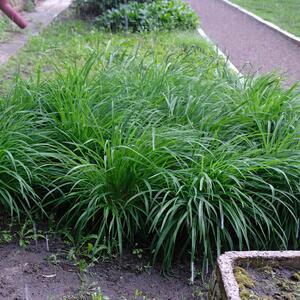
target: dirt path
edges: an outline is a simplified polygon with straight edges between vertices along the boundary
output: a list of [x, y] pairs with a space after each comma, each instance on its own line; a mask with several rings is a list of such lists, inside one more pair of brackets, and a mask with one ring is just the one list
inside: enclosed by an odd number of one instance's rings
[[188, 0], [191, 5], [197, 12], [201, 19], [201, 25], [204, 31], [215, 44], [217, 44], [222, 51], [227, 54], [232, 62], [242, 73], [255, 72], [277, 71], [286, 75], [290, 83], [300, 80], [300, 44], [292, 41], [273, 30], [255, 20], [220, 0]]
[[51, 23], [54, 18], [63, 11], [71, 4], [72, 0], [46, 0], [39, 2], [34, 12], [27, 13], [23, 13], [23, 15], [29, 22], [29, 26], [23, 31], [19, 31], [14, 33], [10, 36], [8, 41], [0, 42], [0, 64], [4, 64], [8, 61], [10, 57], [16, 54], [25, 44], [30, 37], [36, 35], [44, 28]]

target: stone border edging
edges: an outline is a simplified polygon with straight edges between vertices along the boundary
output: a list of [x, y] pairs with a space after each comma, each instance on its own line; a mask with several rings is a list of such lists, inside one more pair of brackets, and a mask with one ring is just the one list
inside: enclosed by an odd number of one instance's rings
[[233, 8], [236, 9], [254, 19], [265, 26], [266, 26], [279, 33], [285, 37], [289, 39], [298, 44], [300, 44], [300, 38], [289, 32], [281, 28], [273, 23], [266, 20], [253, 13], [242, 7], [228, 0], [220, 0]]
[[296, 258], [300, 258], [300, 251], [230, 251], [232, 252], [227, 252], [219, 257], [217, 261], [217, 265], [218, 269], [228, 300], [240, 300], [239, 289], [238, 285], [235, 278], [233, 271], [235, 263], [238, 262], [249, 259], [255, 259], [257, 258], [262, 259], [283, 260], [287, 260]]

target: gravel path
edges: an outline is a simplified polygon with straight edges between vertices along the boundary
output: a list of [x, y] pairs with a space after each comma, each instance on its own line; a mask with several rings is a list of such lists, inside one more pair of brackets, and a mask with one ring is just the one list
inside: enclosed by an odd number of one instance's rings
[[226, 4], [220, 0], [187, 0], [197, 12], [201, 19], [201, 26], [205, 32], [209, 37], [223, 52], [227, 54], [232, 62], [242, 73], [276, 71], [285, 74], [289, 83], [300, 80], [300, 44], [293, 41], [285, 37], [279, 33], [260, 23], [251, 17]]

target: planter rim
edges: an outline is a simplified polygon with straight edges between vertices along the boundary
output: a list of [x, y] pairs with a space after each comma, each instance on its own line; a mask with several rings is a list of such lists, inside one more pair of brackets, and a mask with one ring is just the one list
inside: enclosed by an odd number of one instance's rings
[[259, 258], [259, 259], [274, 260], [289, 260], [293, 259], [300, 258], [300, 251], [230, 251], [223, 254], [218, 258], [217, 263], [221, 276], [224, 288], [227, 295], [227, 300], [240, 300], [239, 289], [238, 285], [233, 272], [235, 264], [244, 260]]

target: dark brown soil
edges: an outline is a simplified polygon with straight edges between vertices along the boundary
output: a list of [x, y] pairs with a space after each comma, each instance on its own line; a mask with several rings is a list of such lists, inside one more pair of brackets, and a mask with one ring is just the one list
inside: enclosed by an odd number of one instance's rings
[[45, 241], [40, 240], [37, 246], [33, 242], [26, 249], [20, 248], [16, 242], [0, 245], [0, 299], [26, 299], [26, 292], [29, 300], [58, 299], [91, 299], [91, 292], [101, 289], [102, 293], [110, 299], [170, 299], [174, 300], [193, 299], [205, 299], [206, 290], [198, 281], [193, 285], [189, 285], [189, 273], [187, 267], [177, 266], [174, 271], [172, 277], [161, 277], [159, 270], [150, 266], [149, 261], [145, 258], [139, 258], [133, 255], [126, 255], [121, 259], [108, 260], [80, 271], [78, 265], [72, 261], [66, 259], [68, 250], [62, 242], [53, 240], [50, 244], [50, 252], [46, 251]]
[[[26, 289], [30, 299], [48, 299], [49, 295], [57, 297], [69, 294], [74, 294], [80, 286], [80, 281], [75, 268], [71, 264], [66, 261], [62, 261], [57, 265], [49, 261], [50, 253], [46, 252], [45, 247], [40, 244], [37, 248], [34, 246], [29, 246], [27, 250], [20, 247], [15, 243], [3, 245], [0, 246], [0, 299], [26, 299]], [[62, 251], [58, 247], [52, 251]]]

